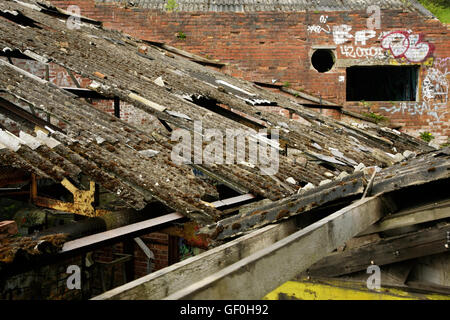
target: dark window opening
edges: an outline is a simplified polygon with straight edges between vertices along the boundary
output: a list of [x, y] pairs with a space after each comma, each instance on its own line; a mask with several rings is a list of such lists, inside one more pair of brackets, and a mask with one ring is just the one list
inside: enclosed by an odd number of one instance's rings
[[313, 66], [318, 72], [323, 73], [328, 71], [331, 70], [335, 63], [335, 57], [331, 49], [317, 49], [313, 54], [311, 58], [311, 62]]
[[419, 66], [357, 66], [346, 68], [346, 101], [352, 101], [415, 101], [419, 70]]

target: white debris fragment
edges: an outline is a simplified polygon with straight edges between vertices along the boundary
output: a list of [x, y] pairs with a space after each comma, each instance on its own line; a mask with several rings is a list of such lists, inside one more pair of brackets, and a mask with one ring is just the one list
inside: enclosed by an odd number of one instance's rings
[[322, 180], [319, 184], [319, 186], [321, 186], [329, 183], [333, 181], [329, 179], [325, 179], [327, 180]]
[[294, 184], [295, 185], [296, 184], [296, 180], [294, 178], [290, 177], [289, 176], [286, 180], [286, 182], [291, 183], [289, 184]]
[[143, 150], [139, 151], [139, 153], [147, 157], [152, 157], [158, 154], [160, 152], [155, 150], [149, 149], [145, 149], [147, 150]]
[[255, 168], [255, 165], [254, 165], [250, 163], [245, 161], [242, 161], [238, 163], [241, 164], [251, 168]]
[[361, 171], [366, 167], [363, 163], [359, 163], [358, 165], [354, 167], [356, 169], [353, 171], [358, 172], [356, 171]]
[[409, 150], [407, 150], [403, 152], [403, 156], [407, 159], [413, 158], [417, 155], [416, 153]]
[[[37, 139], [51, 149], [61, 144], [60, 142], [55, 139], [51, 137], [48, 137], [46, 133], [40, 130], [39, 129], [36, 133], [36, 139]], [[69, 139], [74, 142], [77, 140]]]
[[33, 150], [37, 149], [41, 144], [39, 140], [38, 140], [34, 137], [22, 131], [20, 131], [19, 136], [24, 142], [25, 140], [25, 144]]
[[220, 84], [226, 86], [235, 90], [243, 93], [249, 96], [255, 96], [255, 94], [249, 92], [231, 84], [223, 80], [218, 80], [214, 81], [218, 84]]
[[0, 143], [4, 145], [9, 149], [15, 152], [20, 149], [21, 144], [25, 144], [25, 141], [24, 141], [18, 137], [11, 133], [7, 131], [0, 130]]
[[314, 147], [319, 150], [320, 150], [324, 149], [318, 144], [314, 142], [312, 145]]
[[105, 139], [99, 136], [97, 136], [95, 137], [97, 144], [101, 145], [99, 144], [102, 144], [105, 140]]
[[87, 86], [92, 89], [96, 89], [100, 87], [101, 85], [101, 84], [95, 81], [93, 81]]
[[154, 81], [155, 84], [161, 87], [164, 87], [165, 85], [165, 84], [161, 76], [157, 78]]
[[288, 124], [285, 122], [280, 122], [277, 124], [281, 127], [285, 128], [286, 129], [290, 129]]
[[435, 149], [439, 149], [440, 148], [439, 144], [435, 143], [437, 142], [431, 141], [430, 141], [428, 145], [429, 146]]
[[315, 184], [309, 183], [307, 184], [302, 188], [299, 190], [305, 191], [313, 189], [317, 186], [313, 185]]
[[193, 120], [187, 115], [176, 111], [166, 110], [165, 111], [172, 116], [179, 117], [177, 118], [182, 118], [188, 120]]
[[333, 174], [329, 172], [325, 172], [324, 175], [331, 178], [335, 176]]
[[337, 179], [342, 179], [349, 175], [346, 171], [342, 171], [337, 177]]
[[406, 158], [400, 153], [396, 153], [398, 154], [395, 154], [393, 159], [395, 163], [397, 163], [402, 161]]

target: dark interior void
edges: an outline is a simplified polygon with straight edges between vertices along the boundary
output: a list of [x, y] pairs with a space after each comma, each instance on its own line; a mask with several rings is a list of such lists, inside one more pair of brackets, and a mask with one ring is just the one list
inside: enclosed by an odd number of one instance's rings
[[333, 53], [332, 50], [326, 49], [317, 49], [313, 54], [311, 58], [311, 62], [313, 66], [317, 71], [322, 73], [331, 70], [334, 65], [335, 61], [335, 58]]
[[346, 101], [352, 101], [415, 101], [419, 69], [419, 66], [354, 66], [346, 69]]

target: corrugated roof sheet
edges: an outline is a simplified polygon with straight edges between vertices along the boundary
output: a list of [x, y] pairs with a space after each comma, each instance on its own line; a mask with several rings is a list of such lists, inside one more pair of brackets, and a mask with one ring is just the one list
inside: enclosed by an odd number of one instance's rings
[[[342, 11], [365, 10], [371, 5], [377, 5], [384, 9], [394, 9], [410, 11], [417, 11], [429, 16], [432, 15], [416, 1], [390, 0], [380, 0], [376, 1], [364, 0], [344, 0], [340, 1], [332, 0], [239, 0], [176, 0], [176, 10], [184, 12], [209, 11], [216, 12], [247, 12], [270, 11], [298, 12], [309, 11]], [[143, 8], [159, 10], [166, 10], [167, 0], [96, 0], [97, 3], [115, 3], [122, 6]]]
[[[222, 74], [138, 40], [117, 32], [104, 30], [86, 20], [80, 29], [68, 29], [66, 24], [67, 16], [53, 12], [33, 1], [34, 7], [9, 1], [0, 3], [0, 11], [20, 12], [33, 22], [32, 26], [23, 27], [20, 21], [0, 18], [0, 51], [17, 50], [30, 52], [91, 80], [91, 88], [109, 97], [115, 96], [164, 121], [174, 128], [183, 128], [193, 132], [193, 120], [202, 120], [204, 128], [246, 129], [250, 126], [281, 129], [281, 147], [298, 150], [305, 162], [298, 162], [280, 153], [278, 173], [273, 176], [261, 175], [259, 168], [243, 164], [221, 165], [198, 165], [194, 167], [205, 172], [218, 181], [239, 190], [273, 200], [283, 199], [296, 193], [300, 186], [310, 182], [317, 185], [323, 180], [336, 178], [342, 171], [353, 172], [355, 164], [384, 167], [393, 164], [392, 154], [409, 150], [419, 153], [431, 149], [426, 144], [409, 136], [375, 126], [360, 128], [351, 126], [320, 115], [303, 107], [289, 98], [272, 93], [247, 82]], [[68, 92], [13, 66], [5, 60], [1, 60], [0, 67], [1, 99], [16, 106], [17, 112], [27, 112], [25, 119], [1, 109], [1, 113], [10, 120], [0, 132], [3, 143], [0, 150], [0, 158], [3, 165], [21, 168], [58, 182], [65, 178], [76, 182], [81, 173], [123, 199], [131, 208], [140, 209], [155, 199], [202, 224], [210, 223], [220, 218], [220, 212], [203, 201], [205, 195], [217, 196], [216, 187], [193, 175], [193, 166], [174, 164], [171, 160], [171, 148], [170, 133], [163, 130], [146, 133], [140, 128], [100, 111]], [[291, 110], [305, 119], [302, 123], [254, 107], [257, 101], [277, 105]], [[34, 117], [44, 120], [48, 117], [56, 128], [48, 134], [36, 133]], [[152, 81], [161, 76], [166, 86], [162, 87]], [[151, 157], [142, 154], [144, 150], [153, 150]], [[145, 44], [147, 52], [143, 54], [137, 50]], [[213, 105], [212, 109], [198, 101], [205, 101]], [[295, 179], [295, 185], [288, 182], [288, 178]], [[39, 113], [30, 113], [30, 106]]]

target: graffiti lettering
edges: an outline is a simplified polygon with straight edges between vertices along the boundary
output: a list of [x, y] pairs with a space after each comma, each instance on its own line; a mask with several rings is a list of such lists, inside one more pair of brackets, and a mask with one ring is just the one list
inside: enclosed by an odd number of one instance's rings
[[329, 26], [325, 26], [329, 28], [325, 29], [322, 26], [318, 25], [311, 25], [307, 27], [307, 31], [310, 33], [319, 33], [323, 32], [327, 33], [331, 33], [331, 30]]
[[427, 114], [433, 117], [435, 121], [431, 122], [435, 124], [442, 123], [443, 116], [448, 113], [445, 108], [438, 104], [433, 105], [425, 101], [420, 102], [402, 102], [398, 105], [394, 105], [390, 108], [384, 107], [379, 108], [383, 110], [392, 114], [398, 113], [407, 114], [412, 115], [410, 116]]
[[450, 65], [450, 57], [446, 57], [448, 58], [436, 58], [435, 61], [435, 67], [442, 68], [444, 68], [448, 66], [446, 65]]
[[345, 25], [333, 26], [333, 39], [335, 43], [335, 44], [339, 45], [351, 40], [353, 37], [353, 35], [349, 33], [352, 29], [352, 27], [344, 24]]
[[344, 45], [340, 47], [341, 50], [341, 54], [346, 57], [355, 58], [369, 58], [376, 57], [380, 58], [384, 56], [382, 48], [376, 47], [370, 47], [366, 48], [360, 47], [356, 47], [349, 45]]
[[449, 83], [447, 79], [447, 76], [450, 72], [447, 72], [447, 69], [443, 72], [435, 68], [429, 68], [425, 77], [423, 81], [422, 92], [423, 99], [426, 101], [434, 100], [438, 100], [440, 102], [445, 103], [448, 101], [448, 97]]
[[[311, 25], [307, 27], [308, 34], [309, 33], [319, 33], [324, 32], [329, 34], [330, 32], [331, 34], [331, 29], [329, 25], [326, 25], [326, 29], [319, 25]], [[321, 15], [319, 20], [321, 24], [326, 24], [327, 22], [328, 16]]]
[[362, 31], [357, 31], [355, 34], [355, 42], [354, 40], [355, 45], [359, 45], [358, 44], [365, 46], [363, 45], [366, 45], [366, 41], [371, 38], [374, 38], [376, 35], [376, 31], [372, 30], [360, 30]]
[[415, 34], [405, 31], [395, 31], [386, 34], [382, 39], [381, 44], [382, 48], [390, 51], [395, 58], [401, 58], [403, 57], [410, 62], [415, 63], [423, 61], [434, 51], [434, 47], [432, 44], [423, 41], [423, 34]]

